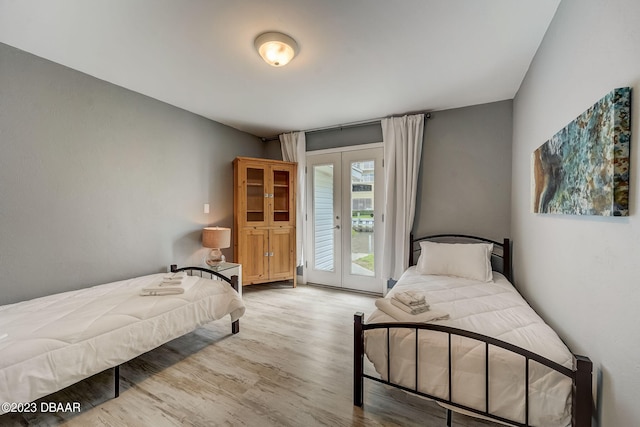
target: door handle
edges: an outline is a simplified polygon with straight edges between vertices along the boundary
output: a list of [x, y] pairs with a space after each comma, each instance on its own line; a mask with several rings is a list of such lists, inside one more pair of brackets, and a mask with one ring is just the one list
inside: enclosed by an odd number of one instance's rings
[[340, 229], [340, 225], [337, 225], [333, 228], [337, 229]]

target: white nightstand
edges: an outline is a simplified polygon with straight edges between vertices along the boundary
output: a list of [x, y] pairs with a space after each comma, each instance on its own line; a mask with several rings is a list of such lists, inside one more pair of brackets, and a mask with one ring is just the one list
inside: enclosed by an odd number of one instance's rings
[[228, 262], [224, 262], [214, 267], [204, 264], [203, 267], [217, 272], [229, 278], [234, 275], [238, 275], [238, 292], [241, 297], [242, 295], [242, 265]]

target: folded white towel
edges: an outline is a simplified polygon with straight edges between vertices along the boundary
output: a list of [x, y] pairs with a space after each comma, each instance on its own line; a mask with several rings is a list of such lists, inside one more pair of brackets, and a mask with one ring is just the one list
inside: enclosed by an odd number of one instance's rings
[[[142, 289], [140, 294], [145, 296], [150, 295], [173, 295], [186, 293], [194, 286], [199, 282], [200, 278], [197, 276], [187, 276], [182, 280], [181, 284], [171, 284], [164, 282], [160, 281], [150, 284], [146, 287]], [[152, 291], [157, 293], [149, 293]], [[158, 291], [162, 291], [159, 294]]]
[[425, 304], [417, 305], [412, 305], [410, 306], [403, 303], [392, 297], [390, 301], [394, 306], [410, 314], [414, 315], [422, 313], [429, 310], [429, 306]]
[[183, 281], [182, 279], [163, 279], [163, 280], [160, 285], [161, 286], [171, 286], [182, 285]]
[[163, 279], [170, 280], [179, 280], [183, 279], [188, 276], [187, 275], [185, 271], [182, 271], [174, 273], [169, 273], [163, 277]]
[[412, 315], [396, 307], [391, 303], [389, 298], [380, 298], [375, 301], [376, 307], [396, 320], [401, 322], [422, 323], [439, 320], [444, 320], [449, 318], [449, 314], [439, 311], [433, 310], [429, 310], [423, 313]]
[[425, 295], [418, 291], [408, 290], [409, 291], [398, 292], [394, 293], [392, 297], [405, 304], [410, 306], [417, 305], [421, 305], [426, 304]]
[[181, 287], [149, 287], [147, 288], [143, 288], [140, 293], [141, 296], [154, 296], [173, 295], [182, 294], [186, 291]]

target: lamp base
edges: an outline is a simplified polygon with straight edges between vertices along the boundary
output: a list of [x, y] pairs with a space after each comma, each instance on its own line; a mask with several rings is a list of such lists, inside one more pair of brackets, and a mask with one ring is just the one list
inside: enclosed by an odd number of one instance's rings
[[213, 248], [206, 259], [205, 260], [206, 264], [212, 267], [218, 266], [226, 261], [225, 257], [222, 253], [219, 248]]

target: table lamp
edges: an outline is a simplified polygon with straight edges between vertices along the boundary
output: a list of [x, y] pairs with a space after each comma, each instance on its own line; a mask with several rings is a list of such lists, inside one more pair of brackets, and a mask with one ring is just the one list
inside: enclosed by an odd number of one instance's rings
[[205, 261], [209, 266], [216, 266], [225, 262], [225, 258], [220, 249], [230, 247], [230, 243], [231, 229], [222, 227], [205, 227], [203, 231], [203, 236], [202, 238], [203, 246], [212, 249]]

